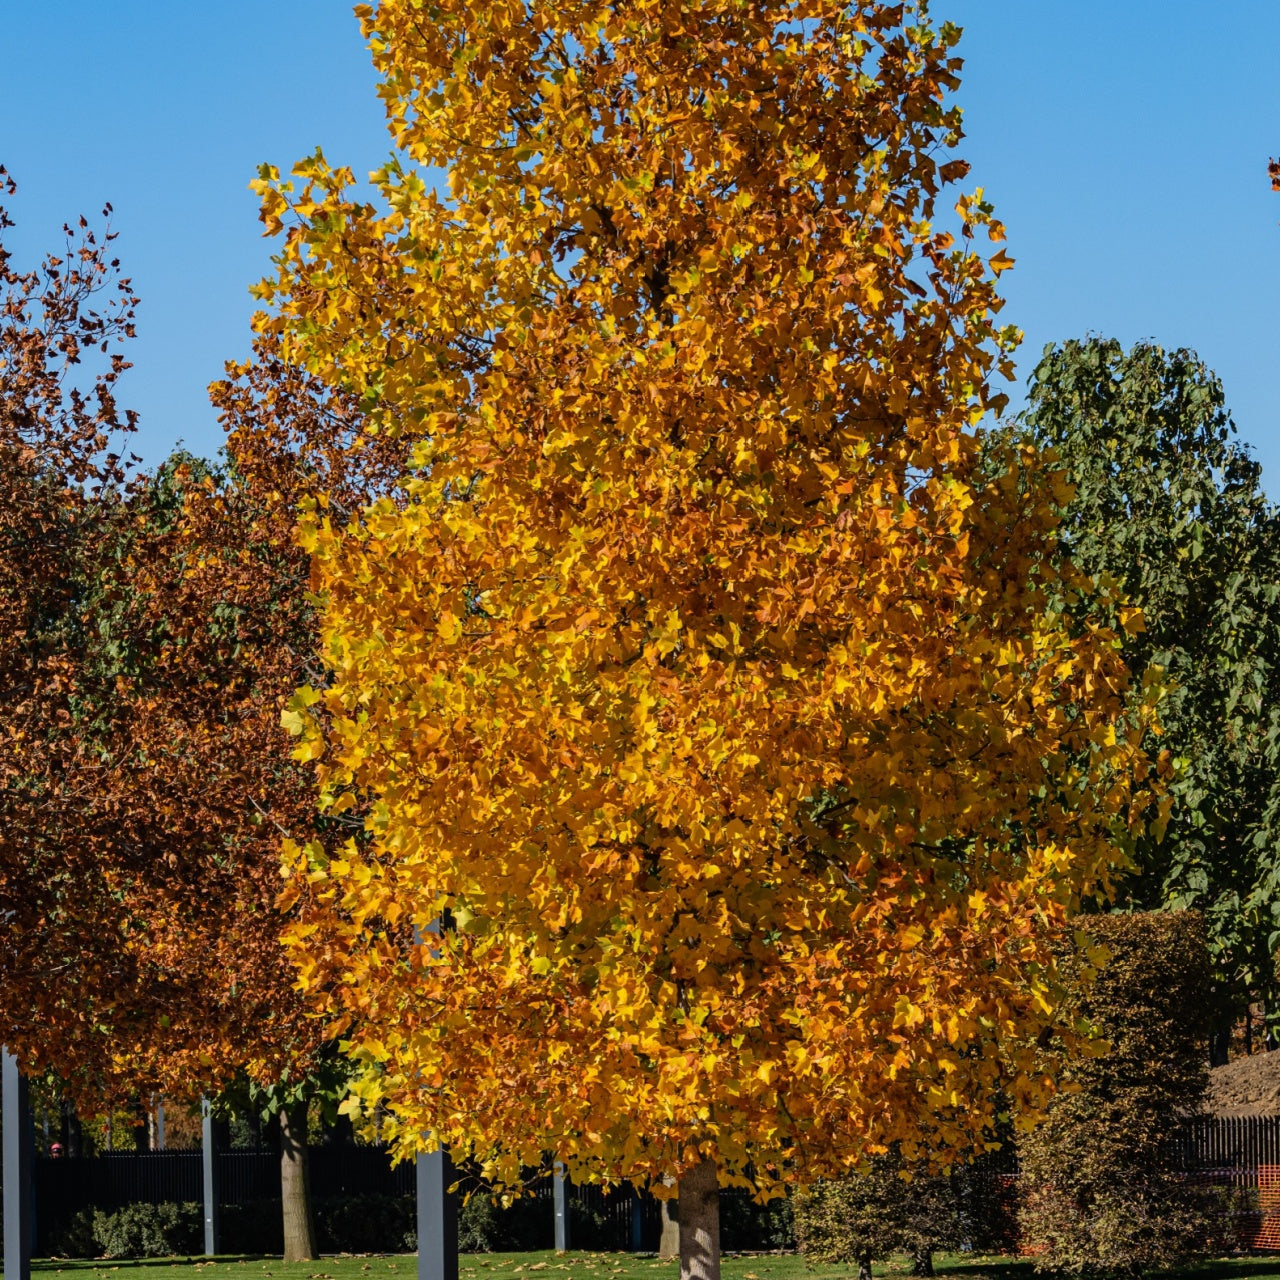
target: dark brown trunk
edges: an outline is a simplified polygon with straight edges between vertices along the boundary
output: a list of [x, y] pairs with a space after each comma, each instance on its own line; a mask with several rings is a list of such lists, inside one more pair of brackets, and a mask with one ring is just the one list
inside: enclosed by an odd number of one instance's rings
[[78, 1158], [84, 1153], [81, 1123], [71, 1103], [64, 1100], [62, 1107], [61, 1139], [64, 1156], [71, 1158]]
[[869, 1254], [864, 1254], [858, 1258], [858, 1280], [872, 1280], [871, 1258]]
[[1226, 1066], [1229, 1056], [1230, 1027], [1219, 1024], [1213, 1028], [1210, 1034], [1210, 1067]]
[[307, 1135], [308, 1105], [305, 1101], [290, 1108], [282, 1108], [280, 1113], [281, 1127], [281, 1181], [284, 1251], [284, 1263], [316, 1260], [317, 1255], [310, 1200]]
[[935, 1276], [932, 1259], [932, 1249], [921, 1247], [913, 1251], [913, 1259], [912, 1276], [930, 1278]]
[[720, 1280], [720, 1234], [718, 1177], [714, 1159], [705, 1159], [689, 1171], [678, 1181], [678, 1210], [680, 1273], [681, 1280]]
[[134, 1150], [139, 1153], [148, 1151], [151, 1147], [149, 1128], [149, 1118], [147, 1109], [144, 1103], [139, 1101], [134, 1104], [133, 1110], [134, 1120], [132, 1131]]
[[[673, 1198], [660, 1201], [661, 1227], [658, 1254], [660, 1260], [669, 1261], [676, 1260], [680, 1256], [679, 1201]], [[663, 1181], [666, 1186], [673, 1186], [675, 1182], [674, 1176], [665, 1175]]]

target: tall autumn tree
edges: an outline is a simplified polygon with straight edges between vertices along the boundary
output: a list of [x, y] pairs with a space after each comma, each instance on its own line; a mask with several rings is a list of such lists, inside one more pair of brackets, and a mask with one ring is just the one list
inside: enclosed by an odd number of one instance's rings
[[[306, 597], [307, 559], [290, 536], [296, 502], [318, 484], [336, 505], [366, 502], [404, 468], [399, 445], [362, 445], [360, 409], [278, 361], [267, 343], [213, 393], [229, 435], [224, 468], [177, 456], [148, 476], [122, 465], [118, 441], [133, 425], [114, 397], [133, 326], [133, 296], [104, 240], [84, 224], [69, 235], [68, 250], [23, 273], [5, 255], [0, 218], [0, 640], [0, 1037], [29, 1071], [54, 1070], [79, 1107], [92, 1112], [156, 1092], [178, 1097], [216, 1090], [242, 1068], [278, 1102], [284, 1135], [281, 1185], [301, 1189], [308, 1104], [331, 1066], [323, 1025], [307, 1014], [278, 940], [278, 847], [282, 832], [341, 845], [351, 818], [318, 816], [309, 772], [293, 762], [279, 716], [291, 691], [311, 673], [317, 638], [313, 609]], [[285, 1196], [285, 1253], [300, 1258], [316, 1253], [304, 1196]]]
[[[128, 481], [121, 454], [134, 420], [117, 405], [116, 388], [133, 328], [136, 298], [112, 256], [112, 233], [92, 230], [86, 220], [66, 229], [65, 247], [28, 271], [17, 268], [4, 241], [11, 220], [0, 210], [0, 829], [0, 1041], [23, 1050], [56, 1037], [45, 1019], [59, 995], [78, 987], [76, 1032], [92, 1042], [100, 1025], [98, 1015], [122, 980], [110, 874], [104, 867], [80, 862], [76, 852], [78, 781], [71, 760], [76, 750], [71, 724], [76, 652], [84, 645], [79, 609], [86, 581], [85, 565], [98, 558]], [[12, 197], [17, 187], [0, 168], [0, 195]]]
[[[363, 204], [321, 156], [260, 182], [267, 229], [286, 232], [262, 325], [288, 358], [365, 406], [374, 433], [416, 442], [403, 505], [379, 501], [348, 522], [320, 497], [300, 534], [312, 557], [328, 676], [301, 690], [288, 719], [319, 771], [327, 813], [369, 802], [364, 845], [288, 845], [293, 952], [304, 989], [346, 1023], [362, 1099], [405, 1155], [441, 1141], [507, 1183], [552, 1150], [576, 1178], [678, 1180], [683, 1275], [718, 1273], [718, 1184], [779, 1185], [839, 1174], [888, 1149], [943, 1164], [987, 1135], [997, 1088], [1030, 1114], [1050, 1086], [1034, 1050], [1057, 1026], [1050, 935], [1083, 895], [1106, 889], [1131, 831], [1143, 831], [1141, 723], [1123, 720], [1125, 673], [1111, 633], [1047, 610], [1056, 579], [1049, 483], [1029, 450], [991, 482], [980, 471], [975, 424], [1002, 401], [987, 386], [1011, 339], [994, 325], [1003, 233], [979, 194], [954, 194], [955, 234], [933, 224], [967, 166], [938, 156], [959, 140], [957, 29], [931, 26], [922, 6], [824, 1], [385, 2], [361, 10], [399, 153], [376, 177], [379, 205]], [[427, 165], [448, 171], [440, 191], [424, 180]]]
[[1091, 338], [1048, 347], [1032, 376], [1023, 423], [1039, 447], [1054, 449], [1073, 489], [1063, 511], [1061, 543], [1079, 569], [1117, 584], [1126, 603], [1143, 609], [1144, 629], [1124, 638], [1123, 657], [1136, 674], [1155, 668], [1169, 686], [1152, 751], [1167, 751], [1174, 767], [1169, 790], [1174, 802], [1166, 838], [1139, 842], [1136, 871], [1123, 892], [1135, 906], [1199, 909], [1204, 914], [1214, 969], [1215, 1056], [1222, 1062], [1231, 1026], [1249, 1001], [1262, 1002], [1271, 1034], [1280, 1031], [1275, 955], [1280, 941], [1280, 890], [1274, 852], [1280, 833], [1280, 512], [1265, 498], [1259, 464], [1237, 440], [1221, 382], [1193, 352], [1140, 343], [1127, 351], [1113, 339]]

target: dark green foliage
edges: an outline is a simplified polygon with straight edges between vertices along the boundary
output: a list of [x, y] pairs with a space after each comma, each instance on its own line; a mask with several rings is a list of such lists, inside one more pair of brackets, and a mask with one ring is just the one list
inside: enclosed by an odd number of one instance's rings
[[109, 1258], [139, 1258], [194, 1254], [201, 1251], [203, 1236], [202, 1206], [193, 1203], [131, 1204], [109, 1214], [100, 1210], [93, 1212], [93, 1236], [97, 1256]]
[[51, 1244], [49, 1252], [53, 1257], [78, 1258], [96, 1257], [99, 1251], [94, 1231], [95, 1209], [85, 1208], [76, 1212], [67, 1219], [57, 1222], [49, 1234]]
[[[171, 1203], [133, 1203], [113, 1212], [82, 1210], [51, 1234], [49, 1248], [55, 1257], [160, 1257], [201, 1254], [203, 1247], [202, 1206], [195, 1202]], [[412, 1252], [416, 1247], [416, 1205], [414, 1196], [367, 1195], [318, 1200], [315, 1209], [318, 1247], [325, 1253]], [[277, 1199], [221, 1208], [221, 1243], [226, 1253], [278, 1255], [283, 1248], [281, 1202]], [[481, 1249], [542, 1247], [510, 1243], [514, 1234], [493, 1232], [490, 1243], [474, 1246]]]
[[1128, 603], [1142, 607], [1146, 630], [1125, 638], [1122, 650], [1138, 685], [1150, 667], [1163, 668], [1170, 690], [1160, 711], [1165, 736], [1150, 743], [1152, 753], [1168, 750], [1174, 803], [1167, 839], [1141, 841], [1135, 852], [1141, 873], [1126, 888], [1134, 907], [1196, 908], [1204, 913], [1216, 977], [1216, 1017], [1228, 1026], [1247, 997], [1262, 998], [1278, 1031], [1274, 955], [1280, 942], [1280, 866], [1272, 854], [1280, 840], [1280, 519], [1261, 491], [1259, 465], [1236, 440], [1220, 382], [1192, 352], [1139, 343], [1127, 353], [1113, 340], [1092, 339], [1048, 348], [1032, 379], [1023, 424], [1039, 445], [1056, 448], [1075, 493], [1063, 510], [1062, 544], [1078, 567], [1100, 581], [1114, 580]]
[[874, 1159], [870, 1173], [835, 1181], [823, 1181], [797, 1194], [794, 1204], [795, 1233], [799, 1249], [811, 1263], [857, 1263], [860, 1276], [869, 1276], [871, 1261], [906, 1251], [916, 1259], [917, 1273], [931, 1274], [930, 1256], [935, 1250], [958, 1247], [963, 1237], [957, 1184], [951, 1176], [919, 1174], [907, 1182], [901, 1161], [893, 1155]]
[[1209, 994], [1209, 968], [1202, 917], [1190, 911], [1089, 917], [1085, 922], [1091, 939], [1106, 947], [1111, 957], [1095, 977], [1091, 944], [1080, 935], [1063, 948], [1062, 964], [1075, 1015], [1087, 1017], [1111, 1045], [1108, 1054], [1081, 1059], [1069, 1067], [1044, 1122], [1021, 1140], [1021, 1240], [1042, 1269], [1094, 1275], [1136, 1274], [1173, 1265], [1206, 1250], [1214, 1242], [1214, 1207], [1203, 1191], [1171, 1165], [1166, 1155], [1183, 1119], [1201, 1109], [1207, 1078], [1204, 1017]]
[[317, 1244], [322, 1253], [412, 1252], [417, 1248], [415, 1196], [367, 1195], [319, 1200], [315, 1206]]
[[[529, 1196], [520, 1198], [507, 1206], [500, 1205], [491, 1194], [481, 1191], [470, 1196], [459, 1212], [459, 1251], [464, 1252], [519, 1252], [553, 1247], [554, 1239], [553, 1209], [550, 1201]], [[587, 1226], [573, 1210], [577, 1207], [575, 1202], [570, 1202], [571, 1218], [571, 1232], [575, 1230], [574, 1247], [585, 1247], [578, 1238]]]
[[784, 1251], [796, 1248], [793, 1205], [791, 1199], [774, 1199], [761, 1206], [744, 1188], [723, 1189], [720, 1198], [720, 1228], [722, 1249], [727, 1252], [748, 1251]]

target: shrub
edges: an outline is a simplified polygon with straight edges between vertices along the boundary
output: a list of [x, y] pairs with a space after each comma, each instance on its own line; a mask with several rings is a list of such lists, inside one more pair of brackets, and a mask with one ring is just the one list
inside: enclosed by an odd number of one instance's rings
[[282, 1206], [279, 1198], [237, 1205], [225, 1205], [220, 1207], [220, 1247], [225, 1252], [235, 1254], [253, 1254], [278, 1255], [283, 1253], [283, 1235]]
[[[314, 1206], [318, 1248], [324, 1253], [410, 1252], [416, 1250], [416, 1201], [414, 1195], [363, 1195], [318, 1200]], [[277, 1223], [281, 1215], [277, 1204]]]
[[202, 1208], [198, 1203], [168, 1203], [159, 1204], [134, 1203], [110, 1213], [99, 1210], [93, 1212], [93, 1237], [97, 1255], [108, 1258], [144, 1258], [194, 1254], [201, 1250], [203, 1242]]
[[795, 1248], [795, 1233], [793, 1207], [790, 1199], [775, 1199], [761, 1205], [743, 1188], [722, 1189], [720, 1200], [720, 1224], [722, 1248], [728, 1252], [750, 1250], [789, 1250]]
[[99, 1251], [94, 1234], [94, 1209], [85, 1208], [77, 1211], [67, 1218], [51, 1224], [48, 1233], [46, 1246], [51, 1257], [61, 1258], [87, 1258], [97, 1256]]
[[961, 1226], [956, 1184], [951, 1176], [931, 1176], [919, 1172], [908, 1182], [901, 1160], [894, 1154], [874, 1159], [869, 1173], [819, 1183], [797, 1194], [794, 1210], [795, 1232], [799, 1248], [808, 1261], [858, 1265], [859, 1280], [870, 1280], [872, 1259], [883, 1259], [893, 1252], [906, 1251], [914, 1257], [916, 1274], [932, 1275], [932, 1252], [960, 1244]]
[[1111, 1044], [1109, 1053], [1072, 1062], [1042, 1124], [1020, 1142], [1023, 1172], [1019, 1219], [1023, 1243], [1041, 1269], [1083, 1274], [1138, 1274], [1149, 1269], [1169, 1267], [1216, 1246], [1213, 1197], [1169, 1165], [1166, 1152], [1183, 1119], [1201, 1108], [1207, 1081], [1205, 1013], [1209, 1006], [1209, 968], [1203, 921], [1196, 912], [1160, 913], [1090, 917], [1086, 927], [1090, 939], [1105, 946], [1111, 957], [1095, 975], [1088, 944], [1081, 937], [1062, 947], [1061, 962], [1071, 996], [1069, 1012], [1085, 1015]]

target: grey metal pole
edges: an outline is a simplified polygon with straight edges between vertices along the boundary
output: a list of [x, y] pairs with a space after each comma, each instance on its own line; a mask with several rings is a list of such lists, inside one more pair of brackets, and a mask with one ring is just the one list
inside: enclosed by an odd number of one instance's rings
[[555, 1237], [555, 1250], [561, 1253], [567, 1251], [570, 1246], [570, 1232], [567, 1207], [566, 1182], [563, 1163], [557, 1160], [554, 1165], [553, 1180], [553, 1192]]
[[215, 1128], [210, 1101], [206, 1096], [201, 1103], [202, 1129], [202, 1169], [204, 1252], [207, 1257], [219, 1254], [220, 1238], [219, 1206], [220, 1196], [219, 1163]]
[[456, 1197], [448, 1190], [455, 1177], [447, 1149], [442, 1147], [429, 1154], [420, 1154], [416, 1161], [417, 1216], [417, 1280], [458, 1280], [459, 1272]]
[[3, 1152], [4, 1280], [30, 1280], [34, 1200], [32, 1188], [34, 1128], [30, 1109], [28, 1083], [19, 1070], [17, 1059], [6, 1049], [0, 1050], [3, 1099]]
[[[456, 1197], [448, 1190], [454, 1180], [452, 1163], [446, 1148], [440, 1146], [434, 1153], [418, 1155], [416, 1160], [417, 1280], [459, 1280], [457, 1214]], [[435, 919], [427, 926], [426, 933], [440, 935], [442, 921]], [[423, 944], [423, 933], [415, 924], [413, 933], [415, 945]]]
[[163, 1096], [156, 1103], [156, 1150], [161, 1151], [166, 1150], [165, 1112]]

